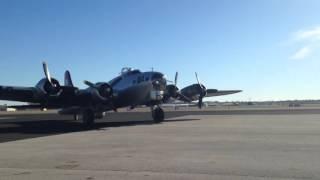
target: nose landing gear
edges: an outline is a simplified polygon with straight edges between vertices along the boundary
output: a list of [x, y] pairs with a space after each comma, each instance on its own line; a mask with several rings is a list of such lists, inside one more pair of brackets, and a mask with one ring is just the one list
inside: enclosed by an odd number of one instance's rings
[[82, 119], [83, 123], [86, 127], [90, 127], [93, 126], [95, 120], [95, 116], [93, 111], [89, 109], [85, 110], [84, 110], [82, 114]]
[[154, 107], [152, 107], [151, 112], [152, 110], [152, 114], [153, 122], [156, 123], [160, 123], [164, 121], [164, 116], [165, 116], [164, 112], [162, 108], [158, 106]]

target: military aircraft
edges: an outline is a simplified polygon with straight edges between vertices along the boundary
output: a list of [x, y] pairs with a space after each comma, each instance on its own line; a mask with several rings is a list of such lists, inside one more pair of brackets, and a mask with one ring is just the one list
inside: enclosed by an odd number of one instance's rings
[[65, 71], [64, 85], [61, 85], [57, 79], [51, 77], [47, 64], [43, 61], [43, 67], [45, 78], [41, 79], [34, 87], [26, 87], [0, 86], [0, 100], [27, 102], [32, 104], [26, 106], [32, 108], [60, 109], [58, 114], [69, 115], [73, 115], [74, 119], [78, 119], [81, 114], [84, 126], [90, 126], [94, 124], [95, 119], [101, 119], [107, 111], [117, 111], [118, 108], [127, 107], [133, 108], [137, 106], [144, 105], [151, 108], [152, 116], [155, 123], [159, 123], [163, 121], [165, 117], [164, 112], [160, 105], [172, 98], [187, 102], [198, 100], [198, 107], [202, 108], [202, 99], [206, 97], [236, 93], [241, 91], [220, 91], [213, 89], [208, 89], [201, 83], [196, 75], [198, 83], [185, 87], [180, 91], [177, 86], [178, 73], [176, 73], [174, 84], [167, 85], [167, 80], [162, 73], [153, 71], [147, 72], [143, 72], [129, 68], [123, 68], [120, 75], [108, 82], [101, 82], [93, 83], [89, 81], [83, 81], [89, 87], [85, 89], [80, 89], [74, 86], [69, 71]]

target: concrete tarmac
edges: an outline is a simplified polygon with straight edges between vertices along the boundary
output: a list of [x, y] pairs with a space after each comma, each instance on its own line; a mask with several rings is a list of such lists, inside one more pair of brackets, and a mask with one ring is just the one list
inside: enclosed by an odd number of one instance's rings
[[49, 113], [33, 114], [4, 114], [0, 115], [0, 161], [0, 179], [78, 179], [90, 180], [97, 179], [135, 179], [139, 180], [148, 179], [256, 179], [320, 179], [320, 110], [296, 109], [276, 110], [256, 110], [244, 111], [240, 110], [224, 111], [180, 111], [167, 113], [168, 120], [160, 124], [151, 124], [150, 119], [150, 113], [145, 112], [117, 113], [108, 114], [107, 119], [100, 120], [94, 128], [90, 130], [83, 129], [79, 122], [69, 121], [70, 117], [53, 115]]

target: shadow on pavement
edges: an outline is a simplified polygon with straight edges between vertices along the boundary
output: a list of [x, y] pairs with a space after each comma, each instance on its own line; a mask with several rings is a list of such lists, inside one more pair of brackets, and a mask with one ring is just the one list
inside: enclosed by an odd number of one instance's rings
[[[1, 117], [0, 130], [0, 143], [11, 141], [33, 138], [54, 135], [68, 133], [85, 131], [92, 130], [98, 130], [103, 128], [114, 127], [132, 126], [145, 125], [155, 125], [152, 121], [149, 113], [140, 112], [142, 113], [114, 113], [108, 114], [106, 118], [99, 120], [97, 120], [95, 125], [89, 128], [88, 127], [84, 127], [81, 121], [72, 121], [70, 116], [61, 116], [54, 114], [39, 114], [21, 115], [6, 117]], [[162, 123], [179, 122], [199, 120], [201, 119], [183, 118], [163, 121], [165, 122]], [[168, 118], [178, 117], [181, 115], [177, 114], [175, 115], [168, 115]]]

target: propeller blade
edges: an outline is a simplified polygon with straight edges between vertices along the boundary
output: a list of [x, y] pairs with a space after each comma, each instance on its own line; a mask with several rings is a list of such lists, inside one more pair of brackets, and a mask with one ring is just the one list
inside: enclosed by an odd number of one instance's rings
[[46, 77], [48, 81], [52, 84], [52, 82], [50, 74], [49, 69], [46, 63], [47, 62], [43, 62], [43, 69]]
[[84, 84], [85, 84], [90, 87], [92, 88], [96, 88], [94, 83], [90, 82], [91, 81], [84, 80]]
[[198, 103], [198, 106], [201, 110], [203, 103], [203, 97], [201, 96], [200, 95]]
[[196, 79], [199, 85], [201, 86], [200, 83], [197, 72], [195, 72]]
[[183, 93], [177, 92], [177, 96], [182, 100], [186, 102], [187, 102], [191, 103], [192, 101], [192, 100], [182, 94]]
[[176, 72], [175, 77], [175, 81], [174, 82], [175, 86], [177, 86], [178, 76], [178, 72]]
[[203, 105], [203, 97], [206, 95], [207, 91], [205, 87], [201, 84], [199, 79], [198, 76], [197, 72], [195, 72], [195, 75], [199, 86], [201, 90], [200, 97], [199, 95], [198, 107], [201, 109]]

